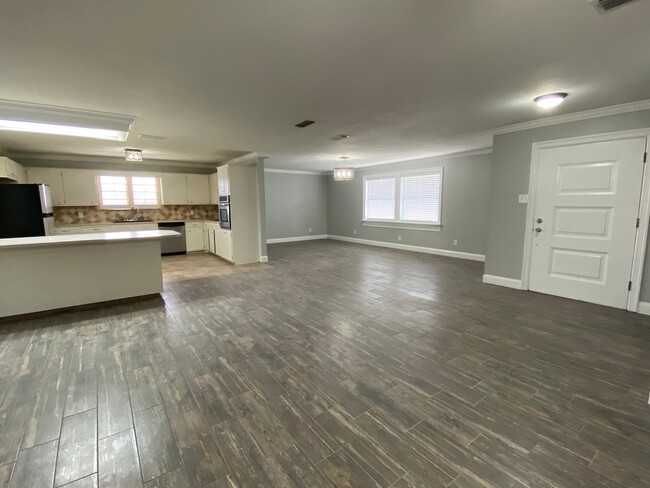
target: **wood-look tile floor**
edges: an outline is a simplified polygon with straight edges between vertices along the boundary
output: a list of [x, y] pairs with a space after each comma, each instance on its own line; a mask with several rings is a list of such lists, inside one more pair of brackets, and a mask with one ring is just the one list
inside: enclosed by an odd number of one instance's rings
[[161, 298], [62, 313], [0, 324], [0, 488], [177, 487], [243, 488], [248, 487], [412, 487], [650, 487], [650, 325], [647, 317], [607, 308], [481, 284], [481, 263], [326, 241], [269, 246], [272, 267], [237, 274], [168, 283]]
[[222, 276], [243, 272], [255, 269], [265, 269], [269, 267], [269, 264], [257, 263], [236, 266], [219, 257], [208, 253], [199, 252], [182, 255], [171, 255], [162, 257], [162, 261], [163, 279], [165, 283], [211, 277]]

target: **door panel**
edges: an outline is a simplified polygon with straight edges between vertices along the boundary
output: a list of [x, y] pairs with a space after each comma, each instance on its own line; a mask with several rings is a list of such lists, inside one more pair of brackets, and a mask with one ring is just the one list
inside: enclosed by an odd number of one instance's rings
[[636, 235], [636, 220], [638, 215], [644, 167], [643, 160], [646, 144], [646, 137], [544, 149], [540, 151], [535, 208], [535, 227], [531, 257], [529, 290], [622, 308], [626, 308]]

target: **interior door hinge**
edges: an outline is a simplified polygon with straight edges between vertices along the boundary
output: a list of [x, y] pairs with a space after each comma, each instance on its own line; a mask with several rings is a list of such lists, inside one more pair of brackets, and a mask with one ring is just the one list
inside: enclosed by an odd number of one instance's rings
[[632, 287], [632, 281], [629, 281], [628, 287], [628, 291], [630, 291]]
[[647, 162], [647, 158], [648, 154], [646, 151], [644, 154], [644, 158], [643, 162], [645, 163]]
[[637, 218], [636, 221], [636, 228], [639, 228], [640, 224], [640, 218]]

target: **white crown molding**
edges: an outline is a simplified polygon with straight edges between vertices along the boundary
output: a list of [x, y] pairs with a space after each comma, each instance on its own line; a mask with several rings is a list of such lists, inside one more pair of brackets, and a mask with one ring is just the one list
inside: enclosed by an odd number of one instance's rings
[[265, 157], [260, 155], [256, 152], [252, 152], [219, 164], [219, 166], [226, 165], [231, 165], [244, 163], [253, 160], [265, 159]]
[[563, 115], [548, 117], [531, 121], [496, 128], [490, 132], [494, 135], [499, 135], [526, 130], [554, 125], [620, 114], [650, 109], [650, 99], [628, 103], [567, 114]]
[[522, 290], [522, 281], [520, 280], [514, 279], [493, 275], [484, 274], [482, 279], [483, 283], [496, 285], [509, 288], [517, 289]]
[[332, 235], [328, 235], [329, 239], [355, 243], [360, 244], [416, 252], [470, 260], [484, 262], [485, 260], [485, 255], [440, 249], [386, 242]]
[[[43, 166], [42, 162], [57, 164], [65, 165], [72, 163], [75, 168], [81, 163], [85, 163], [119, 165], [134, 165], [133, 161], [126, 161], [123, 157], [101, 156], [91, 156], [39, 153], [12, 153], [6, 155], [27, 167], [33, 164], [37, 166]], [[215, 163], [186, 162], [180, 161], [152, 159], [147, 158], [143, 161], [136, 164], [145, 168], [148, 166], [183, 168], [207, 169], [216, 167]], [[51, 167], [51, 164], [46, 165]]]
[[265, 168], [264, 172], [271, 173], [296, 174], [309, 175], [316, 175], [321, 176], [329, 174], [329, 172], [308, 171], [296, 170], [275, 169], [273, 168]]
[[403, 163], [412, 163], [425, 160], [433, 162], [445, 161], [455, 159], [476, 156], [490, 154], [494, 151], [492, 147], [487, 147], [479, 149], [457, 152], [440, 155], [420, 157], [411, 159], [397, 160], [359, 165], [355, 166], [355, 169], [360, 171], [364, 169], [377, 166], [398, 164]]
[[303, 241], [316, 240], [327, 239], [329, 235], [325, 234], [323, 235], [312, 235], [292, 237], [267, 239], [267, 244], [272, 244], [294, 242]]

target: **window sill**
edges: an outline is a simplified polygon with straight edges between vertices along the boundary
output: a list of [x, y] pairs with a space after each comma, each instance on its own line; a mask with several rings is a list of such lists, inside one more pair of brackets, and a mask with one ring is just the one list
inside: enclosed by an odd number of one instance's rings
[[432, 232], [437, 232], [441, 231], [442, 225], [438, 224], [426, 224], [403, 222], [371, 220], [362, 220], [362, 225], [366, 227], [391, 228], [397, 229], [414, 230]]

